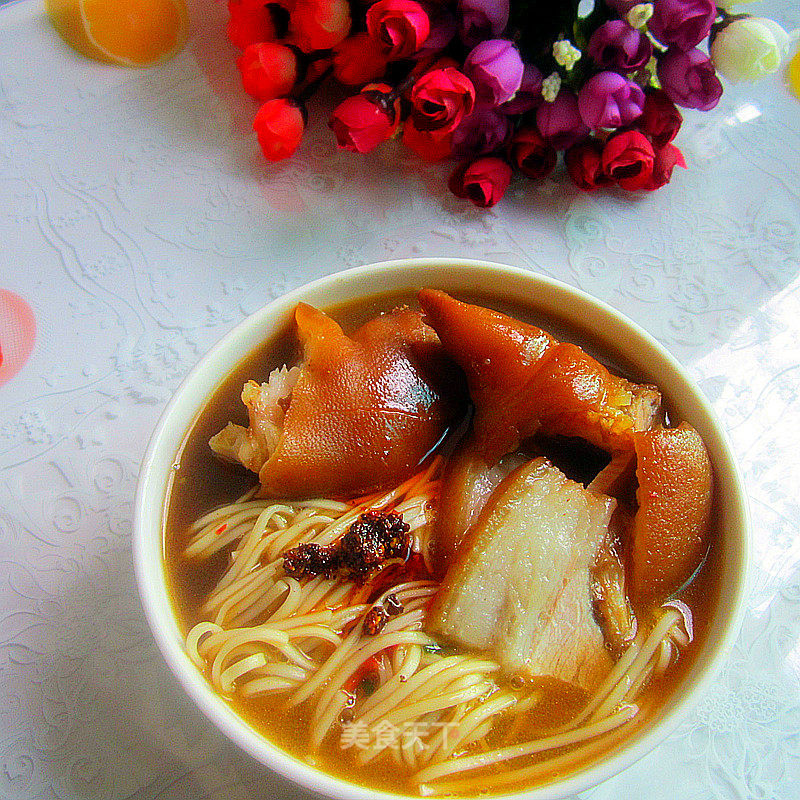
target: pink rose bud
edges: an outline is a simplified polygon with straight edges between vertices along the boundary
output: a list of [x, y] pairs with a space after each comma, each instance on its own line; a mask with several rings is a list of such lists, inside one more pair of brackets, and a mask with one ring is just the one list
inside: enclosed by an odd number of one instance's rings
[[453, 194], [462, 199], [468, 199], [475, 205], [481, 208], [494, 206], [503, 196], [510, 182], [512, 174], [512, 169], [503, 159], [496, 157], [482, 157], [471, 163], [463, 164], [456, 168], [450, 177], [448, 185]]
[[562, 89], [553, 103], [544, 103], [536, 109], [536, 121], [537, 127], [544, 137], [557, 150], [563, 150], [589, 135], [589, 129], [583, 121], [579, 109], [577, 96], [569, 90]]
[[349, 97], [335, 108], [329, 121], [329, 126], [335, 134], [339, 148], [353, 152], [368, 153], [392, 136], [400, 122], [399, 99], [393, 97], [392, 88], [385, 84], [368, 84], [359, 94]]
[[422, 47], [430, 33], [430, 21], [428, 15], [420, 4], [414, 0], [379, 0], [367, 9], [366, 18], [368, 33], [382, 46], [384, 54], [391, 60], [406, 58], [413, 54]]
[[296, 52], [290, 48], [275, 42], [266, 42], [249, 45], [237, 60], [237, 66], [241, 74], [243, 87], [248, 94], [257, 99], [264, 101], [287, 95], [293, 87], [297, 78], [297, 59]]
[[697, 45], [708, 36], [712, 25], [718, 13], [715, 0], [653, 0], [654, 12], [648, 23], [648, 29], [657, 40], [666, 45], [673, 45], [684, 51], [689, 50]]
[[453, 131], [461, 122], [464, 117], [472, 112], [475, 100], [475, 89], [470, 79], [454, 67], [446, 67], [441, 69], [434, 69], [422, 75], [417, 81], [412, 89], [410, 99], [412, 106], [411, 117], [417, 130], [435, 132], [444, 135]]
[[464, 63], [464, 71], [470, 78], [475, 86], [478, 99], [492, 106], [511, 100], [521, 85], [524, 67], [520, 54], [511, 41], [500, 39], [482, 41], [470, 52]]
[[466, 46], [471, 48], [484, 40], [498, 37], [505, 29], [509, 19], [510, 5], [509, 0], [459, 0], [458, 9], [460, 22], [459, 27], [459, 33], [461, 40]]
[[543, 101], [541, 88], [543, 77], [541, 71], [535, 66], [531, 64], [525, 64], [521, 84], [513, 98], [500, 106], [502, 112], [510, 115], [521, 114], [539, 106]]
[[679, 106], [707, 111], [717, 106], [723, 90], [721, 83], [716, 75], [713, 63], [708, 56], [696, 48], [685, 52], [675, 47], [670, 47], [666, 53], [659, 58], [657, 72], [662, 88], [668, 97]]
[[296, 0], [292, 6], [289, 21], [289, 39], [304, 52], [311, 52], [315, 50], [333, 48], [347, 37], [351, 26], [350, 8], [347, 0]]
[[382, 77], [385, 73], [387, 62], [381, 46], [366, 32], [362, 32], [350, 36], [335, 47], [333, 58], [334, 76], [343, 84], [352, 86], [364, 84]]
[[588, 54], [600, 68], [625, 72], [633, 72], [645, 66], [652, 56], [652, 44], [645, 34], [631, 27], [628, 23], [621, 20], [609, 20], [597, 28], [590, 38], [588, 46]]
[[578, 104], [582, 120], [590, 129], [613, 128], [627, 125], [641, 115], [645, 100], [644, 92], [639, 86], [615, 72], [606, 71], [598, 74], [589, 79], [580, 90], [578, 94]]
[[424, 43], [414, 56], [420, 58], [437, 53], [445, 49], [456, 36], [457, 28], [455, 17], [449, 10], [443, 7], [438, 7], [432, 10], [429, 8], [430, 32]]
[[655, 147], [660, 148], [675, 138], [682, 124], [682, 116], [680, 112], [663, 90], [650, 89], [646, 94], [642, 117], [637, 121], [637, 126], [650, 137]]

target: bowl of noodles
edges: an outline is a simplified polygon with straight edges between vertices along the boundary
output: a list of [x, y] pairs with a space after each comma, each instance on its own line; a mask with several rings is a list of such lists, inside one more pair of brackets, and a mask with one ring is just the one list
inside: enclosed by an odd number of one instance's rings
[[136, 502], [134, 553], [142, 602], [157, 643], [186, 692], [217, 727], [255, 759], [293, 782], [333, 798], [514, 795], [551, 800], [570, 796], [620, 772], [655, 747], [687, 714], [724, 662], [739, 630], [749, 555], [747, 509], [740, 475], [714, 411], [683, 367], [645, 331], [605, 304], [574, 288], [528, 271], [486, 262], [450, 259], [414, 259], [369, 265], [326, 277], [286, 294], [242, 322], [198, 363], [167, 406], [145, 455]]

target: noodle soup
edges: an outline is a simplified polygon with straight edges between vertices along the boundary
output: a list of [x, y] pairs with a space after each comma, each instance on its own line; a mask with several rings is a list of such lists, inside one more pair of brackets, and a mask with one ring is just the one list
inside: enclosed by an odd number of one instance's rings
[[[481, 296], [382, 295], [331, 309], [323, 320], [313, 308], [235, 367], [202, 410], [181, 446], [165, 516], [164, 549], [168, 584], [189, 656], [231, 708], [281, 749], [328, 773], [371, 789], [414, 795], [466, 795], [503, 793], [554, 781], [595, 763], [658, 719], [700, 652], [718, 594], [720, 553], [708, 474], [697, 453], [702, 445], [618, 353], [599, 352], [591, 340], [526, 308]], [[297, 465], [287, 437], [313, 436], [320, 416], [306, 410], [297, 424], [304, 396], [325, 405], [324, 421], [337, 414], [334, 435], [352, 439]], [[676, 474], [689, 483], [697, 507], [673, 511]], [[676, 440], [691, 451], [688, 468], [672, 463]], [[502, 381], [477, 372], [486, 364], [505, 364]], [[370, 403], [365, 423], [361, 399], [348, 405], [348, 392]], [[493, 348], [491, 357], [471, 358], [474, 349]], [[343, 361], [341, 385], [329, 375]], [[691, 531], [680, 529], [686, 517], [695, 519]], [[332, 339], [341, 342], [332, 357], [327, 349]], [[375, 383], [392, 389], [370, 396]], [[509, 393], [515, 379], [527, 390]], [[367, 444], [381, 456], [370, 462]], [[401, 385], [405, 401], [390, 394]], [[602, 387], [587, 398], [586, 385]]]

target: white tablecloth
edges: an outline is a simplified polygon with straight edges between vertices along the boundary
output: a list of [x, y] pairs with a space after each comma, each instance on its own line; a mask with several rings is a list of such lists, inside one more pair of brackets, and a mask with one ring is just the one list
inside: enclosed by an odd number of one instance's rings
[[[800, 796], [800, 106], [777, 77], [756, 87], [728, 88], [714, 113], [689, 112], [678, 140], [689, 164], [665, 189], [643, 196], [612, 192], [586, 196], [560, 180], [516, 185], [494, 210], [481, 212], [447, 194], [444, 167], [422, 165], [391, 144], [371, 158], [336, 152], [322, 113], [295, 158], [274, 167], [262, 161], [250, 128], [254, 107], [239, 91], [232, 49], [223, 41], [224, 3], [194, 3], [195, 36], [178, 59], [151, 71], [126, 71], [94, 64], [73, 53], [53, 34], [36, 1], [21, 0], [0, 9], [0, 287], [26, 299], [36, 316], [37, 342], [27, 365], [0, 389], [0, 799], [223, 800], [302, 795], [254, 764], [211, 728], [169, 675], [146, 628], [131, 570], [130, 529], [138, 463], [166, 399], [196, 360], [242, 317], [291, 286], [348, 266], [395, 257], [428, 255], [483, 257], [543, 272], [587, 290], [633, 317], [685, 362], [717, 409], [743, 468], [751, 503], [755, 549], [749, 609], [734, 655], [714, 689], [669, 741], [624, 774], [582, 795], [588, 800], [636, 797], [652, 800], [794, 800]], [[753, 5], [793, 29], [800, 26], [797, 0]]]

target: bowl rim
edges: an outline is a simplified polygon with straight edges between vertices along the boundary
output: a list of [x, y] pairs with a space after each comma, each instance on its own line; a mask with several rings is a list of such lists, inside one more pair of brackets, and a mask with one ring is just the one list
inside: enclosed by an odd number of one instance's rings
[[[407, 258], [372, 263], [325, 275], [271, 300], [224, 335], [190, 370], [168, 402], [151, 437], [141, 467], [136, 494], [132, 544], [137, 584], [144, 611], [158, 648], [179, 683], [201, 711], [226, 736], [259, 763], [300, 786], [339, 800], [413, 800], [416, 796], [370, 789], [324, 772], [273, 744], [240, 716], [217, 694], [184, 651], [172, 603], [168, 597], [162, 547], [163, 512], [168, 490], [170, 470], [178, 449], [203, 402], [187, 403], [198, 408], [189, 415], [185, 398], [198, 384], [205, 383], [205, 399], [256, 344], [261, 322], [285, 313], [313, 293], [352, 287], [351, 297], [366, 297], [381, 293], [380, 289], [357, 293], [362, 277], [380, 285], [382, 276], [389, 289], [415, 288], [414, 275], [455, 270], [471, 279], [497, 277], [564, 295], [587, 319], [602, 319], [638, 337], [638, 347], [658, 359], [684, 384], [688, 401], [710, 427], [716, 459], [715, 468], [724, 471], [729, 481], [732, 514], [739, 537], [737, 552], [739, 568], [725, 592], [727, 623], [704, 665], [695, 664], [692, 683], [659, 718], [599, 761], [563, 779], [531, 788], [491, 796], [535, 800], [564, 800], [624, 771], [663, 741], [698, 703], [725, 663], [739, 633], [745, 607], [747, 581], [750, 573], [752, 542], [747, 497], [741, 475], [726, 434], [707, 398], [681, 363], [646, 330], [602, 300], [568, 284], [537, 272], [486, 260], [454, 258]], [[222, 372], [212, 370], [227, 352], [243, 350]], [[391, 277], [400, 269], [409, 275], [407, 281]], [[187, 419], [185, 424], [175, 426], [174, 418]]]

